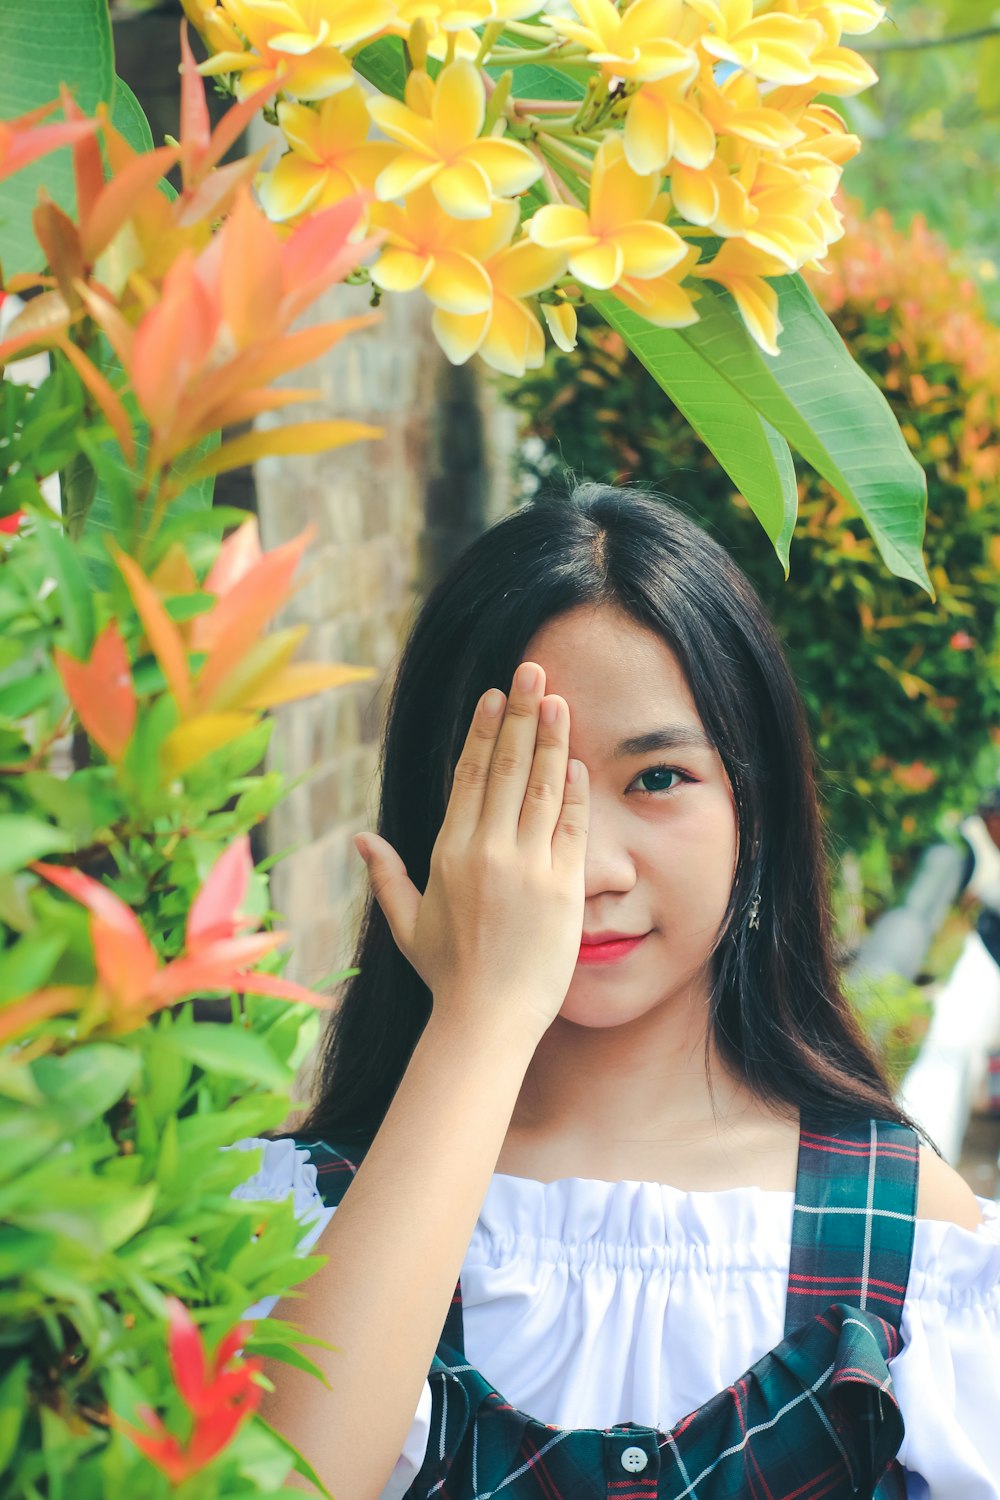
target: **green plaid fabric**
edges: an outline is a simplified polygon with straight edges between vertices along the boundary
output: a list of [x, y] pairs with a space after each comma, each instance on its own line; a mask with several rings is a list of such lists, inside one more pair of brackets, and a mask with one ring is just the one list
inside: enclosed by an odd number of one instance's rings
[[[899, 1326], [913, 1242], [919, 1147], [913, 1132], [881, 1120], [841, 1123], [802, 1121], [784, 1339], [734, 1382], [667, 1432], [629, 1423], [606, 1429], [566, 1429], [548, 1425], [515, 1408], [465, 1359], [459, 1284], [429, 1376], [433, 1410], [427, 1454], [405, 1500], [489, 1500], [502, 1491], [503, 1500], [865, 1500], [905, 1497], [903, 1473], [895, 1459], [904, 1431], [887, 1364], [900, 1348]], [[319, 1193], [327, 1206], [340, 1203], [366, 1148], [291, 1136], [316, 1165]]]

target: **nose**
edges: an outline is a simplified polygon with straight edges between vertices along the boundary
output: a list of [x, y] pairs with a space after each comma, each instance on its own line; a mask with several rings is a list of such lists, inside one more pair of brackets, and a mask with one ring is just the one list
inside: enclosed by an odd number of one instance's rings
[[589, 899], [607, 893], [626, 893], [634, 887], [637, 875], [635, 863], [628, 846], [625, 825], [627, 821], [615, 805], [608, 806], [592, 794], [585, 866], [585, 897]]

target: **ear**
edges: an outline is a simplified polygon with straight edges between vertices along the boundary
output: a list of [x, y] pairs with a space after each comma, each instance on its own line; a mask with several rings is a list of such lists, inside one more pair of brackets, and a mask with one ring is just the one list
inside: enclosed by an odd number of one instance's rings
[[973, 1231], [984, 1222], [973, 1191], [957, 1172], [928, 1147], [921, 1145], [917, 1218], [936, 1220], [954, 1224]]

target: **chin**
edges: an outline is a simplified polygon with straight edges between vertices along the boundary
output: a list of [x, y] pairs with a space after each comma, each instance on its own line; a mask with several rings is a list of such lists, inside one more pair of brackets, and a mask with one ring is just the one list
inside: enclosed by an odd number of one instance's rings
[[596, 994], [577, 996], [570, 991], [558, 1014], [558, 1020], [589, 1029], [610, 1029], [635, 1021], [656, 1008], [658, 1001], [636, 1001], [631, 1003]]

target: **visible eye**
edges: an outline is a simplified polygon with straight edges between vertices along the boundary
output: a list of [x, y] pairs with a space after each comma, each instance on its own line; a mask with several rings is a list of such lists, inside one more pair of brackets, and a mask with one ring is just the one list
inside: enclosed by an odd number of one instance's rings
[[[637, 789], [643, 795], [666, 795], [676, 791], [679, 784], [692, 782], [693, 778], [675, 768], [664, 766], [653, 766], [639, 774], [632, 785], [640, 784]], [[673, 785], [669, 784], [671, 778], [677, 778], [677, 784]]]

